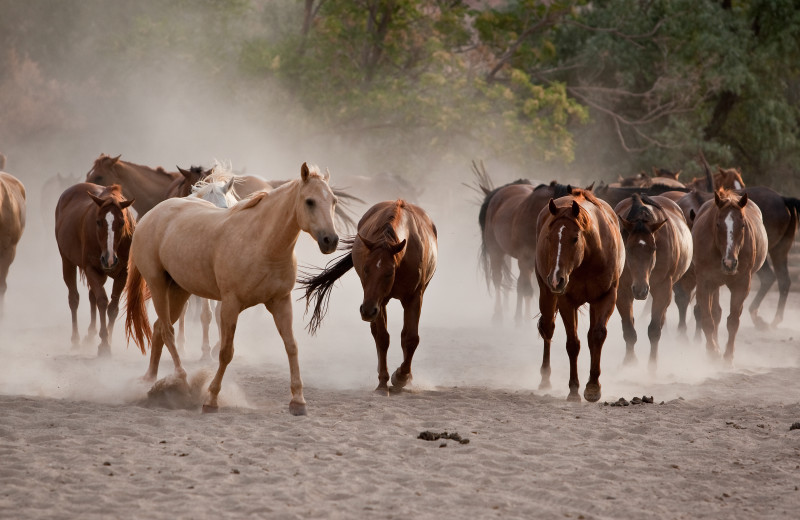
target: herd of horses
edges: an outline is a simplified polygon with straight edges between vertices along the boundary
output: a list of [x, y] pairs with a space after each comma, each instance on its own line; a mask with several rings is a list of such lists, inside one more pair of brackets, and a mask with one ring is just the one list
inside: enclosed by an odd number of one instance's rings
[[[180, 357], [185, 343], [183, 319], [190, 297], [200, 302], [203, 328], [203, 359], [210, 359], [209, 328], [214, 300], [220, 336], [217, 371], [210, 384], [203, 411], [216, 412], [224, 372], [233, 358], [236, 324], [241, 311], [262, 303], [272, 316], [289, 359], [292, 415], [307, 413], [293, 327], [291, 292], [298, 283], [312, 312], [308, 328], [314, 334], [322, 323], [335, 282], [353, 268], [364, 289], [359, 315], [369, 324], [378, 355], [378, 394], [404, 388], [412, 379], [411, 363], [420, 340], [419, 325], [424, 294], [437, 268], [437, 228], [422, 207], [401, 199], [379, 202], [368, 209], [357, 223], [348, 215], [347, 202], [362, 200], [344, 190], [330, 187], [330, 173], [303, 162], [297, 179], [270, 181], [254, 175], [236, 175], [220, 163], [209, 169], [197, 167], [170, 172], [100, 155], [82, 181], [64, 188], [55, 207], [55, 231], [72, 318], [72, 343], [78, 345], [78, 272], [89, 288], [90, 322], [87, 339], [99, 334], [98, 355], [108, 355], [122, 295], [126, 292], [125, 336], [151, 357], [143, 380], [155, 382], [164, 346], [170, 352], [178, 382], [189, 387]], [[746, 187], [737, 169], [720, 169], [713, 175], [704, 159], [705, 177], [684, 185], [670, 171], [656, 170], [609, 185], [584, 187], [520, 180], [495, 188], [485, 170], [472, 163], [482, 198], [478, 219], [481, 231], [481, 264], [496, 294], [494, 320], [502, 320], [503, 294], [514, 282], [509, 259], [518, 261], [516, 321], [531, 317], [535, 276], [539, 298], [538, 330], [544, 342], [540, 388], [550, 388], [550, 348], [559, 314], [566, 331], [566, 348], [570, 363], [569, 400], [580, 401], [578, 310], [588, 303], [590, 372], [582, 397], [591, 402], [601, 397], [600, 362], [609, 320], [615, 308], [620, 313], [626, 346], [625, 363], [636, 362], [633, 301], [653, 297], [649, 329], [651, 369], [655, 367], [666, 310], [674, 297], [680, 313], [679, 332], [686, 334], [686, 314], [693, 295], [695, 299], [696, 336], [704, 332], [708, 354], [719, 359], [718, 330], [721, 319], [720, 287], [727, 286], [731, 295], [725, 360], [732, 361], [736, 334], [753, 273], [762, 281], [749, 311], [756, 325], [765, 326], [757, 307], [777, 278], [780, 295], [773, 326], [781, 322], [790, 284], [787, 259], [797, 229], [800, 201], [764, 187]], [[15, 177], [0, 172], [0, 305], [6, 288], [6, 276], [25, 224], [25, 189]], [[403, 306], [402, 363], [390, 377], [387, 365], [387, 303], [394, 298]], [[298, 276], [295, 245], [302, 231], [312, 236], [323, 254], [345, 251], [326, 266]], [[151, 327], [146, 301], [151, 300], [157, 318]], [[356, 233], [340, 238], [336, 223]], [[104, 288], [107, 278], [114, 280], [110, 298]]]

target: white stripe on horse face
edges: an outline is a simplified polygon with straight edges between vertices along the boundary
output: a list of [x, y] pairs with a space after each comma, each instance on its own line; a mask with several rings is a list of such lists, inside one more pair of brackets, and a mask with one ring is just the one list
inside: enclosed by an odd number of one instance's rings
[[113, 228], [114, 216], [110, 211], [106, 215], [106, 220], [108, 228], [107, 239], [107, 250], [109, 257], [109, 262], [113, 257], [114, 235]]
[[734, 185], [735, 189], [742, 189], [742, 187], [738, 180], [734, 180]]
[[639, 243], [640, 245], [645, 246], [647, 245], [645, 241], [641, 239], [640, 238]]
[[382, 261], [382, 259], [379, 259], [376, 266], [376, 269], [380, 269]]
[[733, 229], [734, 223], [732, 214], [729, 212], [724, 221], [726, 226], [727, 234], [726, 257], [730, 257], [733, 247]]
[[562, 240], [563, 230], [565, 229], [565, 225], [562, 225], [558, 232], [558, 240], [557, 257], [555, 263], [555, 267], [553, 273], [553, 279], [556, 279], [559, 269], [559, 262], [561, 253], [562, 245]]

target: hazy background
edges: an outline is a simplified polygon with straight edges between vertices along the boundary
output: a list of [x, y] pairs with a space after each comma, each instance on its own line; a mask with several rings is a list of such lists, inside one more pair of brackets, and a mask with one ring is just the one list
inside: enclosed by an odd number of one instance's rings
[[[383, 64], [387, 70], [417, 73], [406, 85], [387, 72], [385, 82], [360, 80], [352, 90], [338, 67], [323, 68], [324, 61], [348, 52], [343, 42], [310, 41], [305, 60], [316, 60], [314, 69], [288, 70], [275, 66], [290, 33], [301, 33], [305, 6], [322, 7], [309, 33], [346, 35], [355, 9], [380, 8], [387, 2], [338, 3], [225, 0], [155, 2], [0, 0], [0, 151], [8, 157], [5, 170], [22, 180], [28, 191], [28, 225], [10, 274], [0, 347], [7, 359], [0, 371], [0, 392], [119, 402], [138, 397], [147, 389], [131, 383], [146, 370], [146, 360], [133, 348], [126, 348], [120, 323], [114, 333], [111, 360], [95, 360], [96, 338], [78, 352], [69, 350], [69, 312], [52, 225], [55, 199], [41, 188], [55, 174], [84, 176], [101, 152], [151, 167], [210, 166], [215, 159], [230, 162], [235, 170], [275, 179], [294, 178], [305, 160], [331, 170], [333, 185], [345, 186], [368, 203], [352, 207], [358, 216], [379, 199], [406, 197], [427, 209], [439, 228], [440, 263], [424, 304], [420, 347], [415, 358], [415, 383], [421, 387], [472, 385], [531, 390], [538, 386], [541, 348], [533, 317], [523, 329], [512, 326], [514, 294], [503, 327], [490, 326], [493, 301], [477, 268], [479, 246], [476, 195], [462, 184], [472, 182], [470, 161], [483, 159], [497, 184], [520, 177], [578, 183], [634, 173], [647, 156], [624, 153], [602, 111], [593, 112], [587, 127], [588, 109], [551, 81], [539, 90], [516, 77], [491, 87], [481, 82], [470, 98], [451, 74], [453, 63], [403, 68], [401, 61]], [[305, 382], [309, 386], [370, 389], [377, 384], [375, 348], [367, 325], [359, 319], [360, 285], [353, 271], [334, 289], [329, 315], [315, 338], [305, 334], [302, 303], [296, 305], [295, 325]], [[719, 371], [707, 363], [701, 346], [674, 341], [674, 308], [662, 344], [662, 366], [657, 377], [648, 375], [644, 367], [620, 371], [623, 351], [618, 315], [612, 316], [604, 356], [604, 395], [645, 392], [657, 382], [667, 398]], [[285, 353], [267, 311], [260, 307], [241, 314], [236, 353], [223, 395], [242, 405], [245, 397], [235, 391], [237, 364], [266, 363], [288, 379]], [[749, 371], [782, 364], [794, 320], [788, 315], [783, 329], [765, 334], [777, 347], [772, 350], [744, 348], [736, 357]], [[525, 102], [504, 106], [506, 93], [518, 102], [525, 92], [544, 106], [540, 121], [550, 121], [563, 108], [565, 121], [534, 134], [519, 134], [518, 127], [536, 126]], [[553, 394], [566, 395], [567, 367], [560, 321], [553, 347]], [[390, 371], [400, 363], [401, 307], [394, 301], [390, 306]], [[322, 266], [327, 261], [307, 236], [298, 245], [299, 264]], [[187, 358], [190, 371], [199, 371], [199, 323], [189, 322]], [[491, 45], [473, 48], [465, 70], [488, 72], [474, 63], [476, 53], [495, 56], [486, 63], [499, 63]], [[692, 164], [696, 146], [689, 142], [673, 156], [673, 164]], [[646, 320], [639, 320], [639, 359], [647, 358]], [[407, 182], [388, 187], [370, 180], [388, 172]], [[88, 326], [86, 290], [81, 290], [80, 331]], [[710, 142], [720, 158], [733, 157], [730, 147]], [[581, 354], [581, 382], [588, 376], [588, 348]], [[359, 94], [371, 111], [344, 118], [359, 106]], [[461, 36], [469, 42], [487, 30], [486, 26]], [[331, 30], [336, 15], [346, 22], [339, 33]], [[604, 163], [592, 159], [615, 153], [619, 158]], [[171, 362], [165, 357], [161, 375], [171, 372]], [[314, 98], [304, 86], [313, 83], [318, 89]], [[432, 2], [422, 3], [434, 20]], [[467, 12], [465, 20], [482, 18], [475, 12]], [[748, 317], [742, 317], [742, 329], [751, 327]], [[440, 92], [429, 86], [445, 81]], [[408, 118], [396, 110], [408, 107]], [[524, 2], [507, 4], [519, 10]], [[765, 305], [774, 305], [774, 292]]]

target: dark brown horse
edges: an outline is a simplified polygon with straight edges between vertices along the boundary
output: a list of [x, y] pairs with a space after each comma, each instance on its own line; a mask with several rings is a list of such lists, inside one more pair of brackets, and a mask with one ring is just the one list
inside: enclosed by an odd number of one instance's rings
[[692, 236], [680, 207], [670, 199], [660, 196], [647, 197], [636, 194], [616, 205], [615, 211], [619, 217], [626, 254], [625, 267], [621, 276], [616, 305], [622, 319], [623, 333], [626, 344], [625, 364], [637, 361], [634, 351], [637, 335], [634, 327], [633, 299], [646, 300], [648, 293], [652, 295], [651, 321], [648, 327], [648, 335], [651, 344], [650, 357], [650, 367], [655, 368], [659, 343], [667, 309], [672, 299], [672, 287], [690, 267], [692, 255]]
[[166, 171], [160, 167], [155, 169], [121, 160], [119, 155], [113, 158], [102, 153], [95, 161], [93, 166], [86, 176], [86, 182], [106, 186], [116, 184], [121, 187], [123, 195], [129, 200], [135, 200], [133, 207], [140, 218], [157, 204], [166, 199], [167, 190], [176, 182], [181, 182], [184, 177], [179, 173]]
[[760, 269], [766, 258], [768, 247], [767, 233], [762, 221], [762, 214], [758, 206], [750, 200], [747, 193], [741, 195], [725, 190], [720, 190], [714, 193], [714, 200], [707, 201], [700, 209], [694, 220], [692, 230], [694, 250], [693, 261], [697, 282], [697, 302], [708, 353], [716, 358], [720, 355], [717, 341], [718, 329], [721, 318], [719, 288], [723, 285], [727, 286], [731, 293], [730, 312], [727, 320], [728, 338], [724, 357], [729, 362], [733, 362], [734, 344], [745, 299], [749, 294], [752, 275]]
[[205, 179], [213, 172], [213, 168], [206, 170], [199, 166], [192, 166], [187, 170], [177, 167], [181, 176], [173, 181], [167, 189], [164, 198], [183, 197], [189, 196], [192, 192], [192, 187], [197, 183]]
[[589, 302], [590, 323], [588, 341], [591, 359], [590, 375], [583, 396], [589, 401], [598, 401], [601, 395], [601, 386], [599, 381], [601, 352], [607, 333], [606, 325], [614, 309], [619, 282], [625, 263], [625, 252], [616, 215], [610, 206], [586, 190], [574, 189], [572, 194], [550, 201], [546, 209], [542, 210], [537, 223], [538, 235], [535, 270], [540, 290], [539, 303], [541, 314], [537, 327], [544, 341], [541, 388], [550, 388], [550, 346], [555, 327], [556, 313], [560, 313], [567, 333], [566, 349], [570, 360], [569, 400], [580, 401], [577, 362], [580, 344], [577, 332], [578, 308]]
[[362, 319], [369, 322], [378, 353], [378, 386], [375, 392], [388, 393], [389, 375], [387, 365], [387, 354], [390, 338], [387, 328], [387, 303], [393, 298], [400, 301], [404, 309], [404, 323], [401, 335], [403, 362], [390, 378], [395, 389], [405, 387], [412, 379], [411, 367], [412, 359], [419, 342], [419, 322], [424, 293], [436, 269], [438, 248], [436, 227], [422, 208], [402, 200], [381, 202], [370, 208], [358, 222], [358, 233], [352, 243], [352, 250], [315, 276], [300, 280], [300, 284], [304, 288], [307, 304], [315, 303], [309, 329], [315, 332], [324, 316], [333, 283], [353, 267], [361, 280], [364, 297], [360, 309]]
[[[75, 270], [80, 270], [88, 285], [91, 321], [87, 338], [96, 332], [96, 309], [99, 309], [100, 323], [98, 355], [110, 355], [110, 341], [118, 312], [120, 295], [125, 286], [128, 269], [128, 258], [135, 222], [129, 208], [135, 201], [124, 199], [120, 186], [105, 187], [89, 183], [81, 183], [68, 188], [59, 199], [55, 212], [55, 234], [62, 261], [63, 278], [68, 290], [68, 300], [72, 315], [72, 344], [77, 345], [80, 340], [77, 325], [77, 312], [79, 300]], [[104, 285], [109, 276], [114, 280], [111, 299], [107, 297]]]
[[536, 258], [536, 229], [535, 224], [541, 212], [552, 198], [558, 198], [571, 193], [571, 186], [556, 183], [533, 185], [527, 180], [522, 179], [492, 190], [490, 182], [478, 183], [485, 194], [479, 213], [482, 240], [481, 255], [481, 265], [486, 277], [487, 285], [494, 285], [495, 297], [494, 322], [502, 322], [502, 292], [510, 286], [512, 277], [507, 261], [507, 257], [517, 259], [519, 272], [516, 285], [517, 297], [515, 320], [517, 324], [523, 323], [523, 317], [531, 317], [531, 301], [534, 295], [532, 280]]
[[16, 255], [16, 248], [25, 228], [26, 220], [26, 191], [21, 181], [7, 173], [0, 171], [0, 316], [2, 316], [4, 298], [7, 288], [7, 278], [10, 267]]

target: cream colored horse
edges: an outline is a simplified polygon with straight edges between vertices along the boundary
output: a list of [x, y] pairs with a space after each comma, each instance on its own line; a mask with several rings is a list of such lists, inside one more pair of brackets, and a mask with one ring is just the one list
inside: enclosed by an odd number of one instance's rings
[[6, 281], [10, 266], [15, 257], [17, 245], [25, 228], [26, 208], [26, 193], [23, 184], [13, 176], [0, 170], [0, 316], [2, 315], [4, 297], [7, 287]]
[[[140, 220], [132, 243], [127, 288], [128, 301], [126, 331], [144, 353], [146, 341], [151, 343], [150, 364], [144, 378], [151, 381], [156, 379], [161, 352], [165, 343], [173, 359], [176, 375], [185, 381], [186, 375], [176, 349], [173, 325], [191, 294], [221, 301], [221, 345], [218, 371], [209, 386], [209, 394], [203, 407], [205, 412], [216, 411], [224, 373], [233, 356], [233, 338], [239, 314], [245, 309], [262, 303], [272, 315], [285, 346], [290, 366], [291, 390], [290, 413], [304, 416], [306, 408], [299, 368], [296, 343], [292, 328], [292, 293], [297, 273], [297, 263], [294, 248], [302, 230], [309, 233], [317, 242], [322, 253], [329, 254], [336, 250], [338, 239], [333, 220], [336, 198], [328, 184], [329, 175], [303, 163], [300, 179], [290, 181], [269, 193], [260, 191], [228, 210], [217, 208], [205, 202], [188, 198], [169, 199], [158, 205]], [[158, 318], [151, 332], [145, 305], [145, 280], [150, 291]]]

